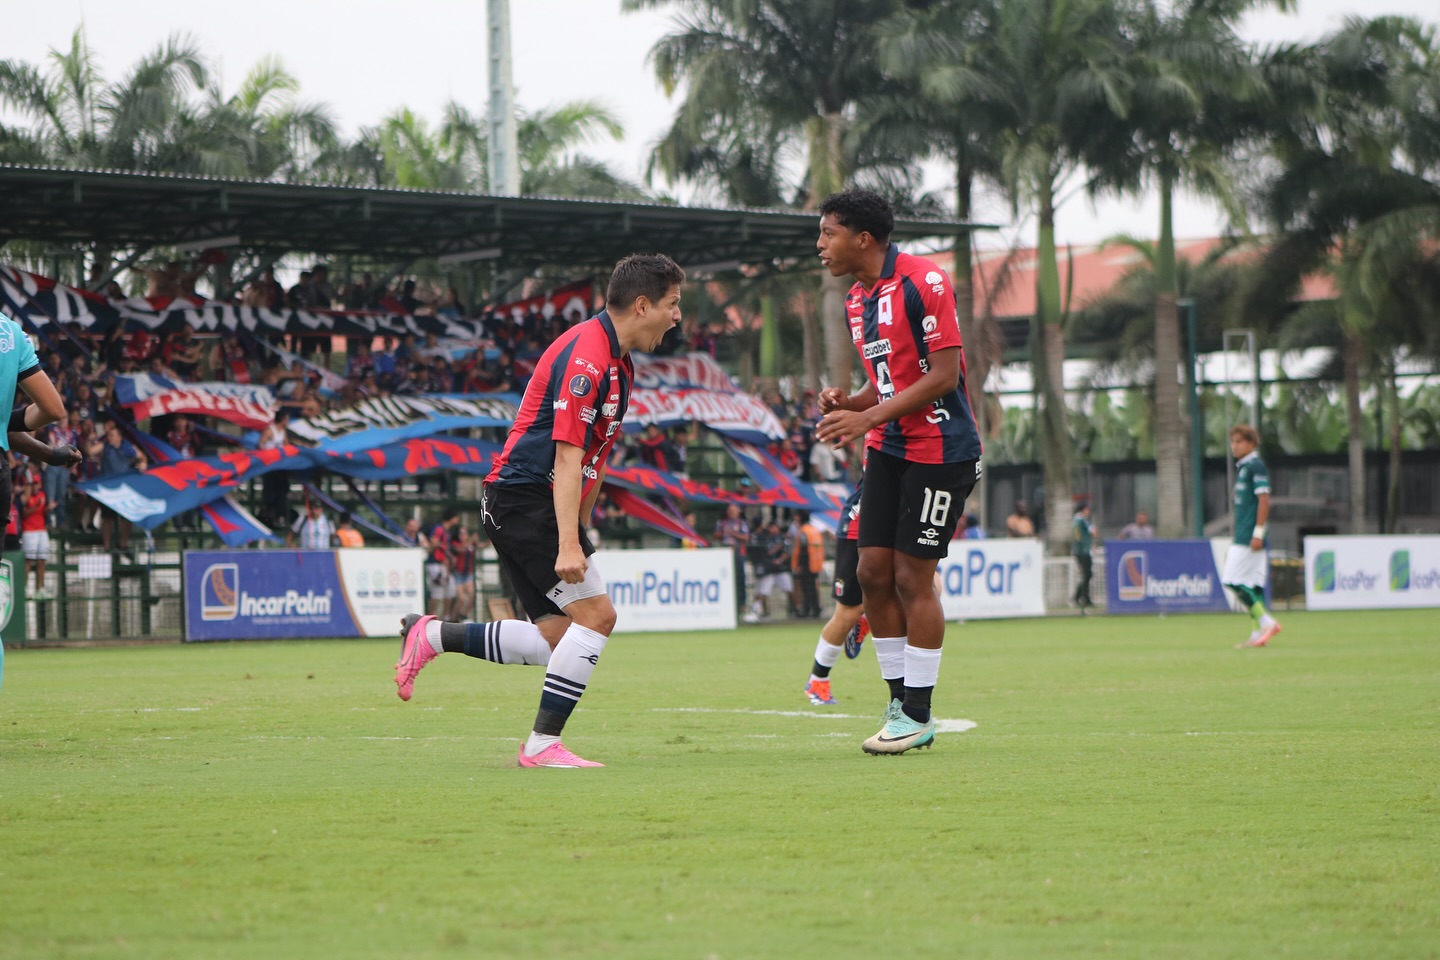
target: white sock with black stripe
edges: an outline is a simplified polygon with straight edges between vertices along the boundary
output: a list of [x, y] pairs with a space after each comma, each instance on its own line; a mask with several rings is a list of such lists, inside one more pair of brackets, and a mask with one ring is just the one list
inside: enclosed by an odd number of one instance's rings
[[549, 659], [534, 729], [527, 741], [525, 753], [532, 756], [559, 740], [563, 727], [583, 694], [608, 640], [607, 636], [573, 622], [555, 648]]
[[548, 663], [552, 650], [536, 625], [528, 621], [505, 620], [482, 623], [447, 623], [436, 620], [427, 624], [426, 636], [435, 652], [461, 652], [468, 656], [501, 664], [542, 665]]

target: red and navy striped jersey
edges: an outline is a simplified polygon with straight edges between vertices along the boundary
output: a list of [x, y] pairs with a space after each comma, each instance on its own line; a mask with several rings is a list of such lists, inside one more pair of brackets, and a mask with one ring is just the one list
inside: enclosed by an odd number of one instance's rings
[[[929, 260], [904, 253], [891, 243], [880, 278], [869, 292], [857, 281], [846, 298], [846, 313], [852, 338], [881, 403], [915, 383], [928, 371], [928, 355], [942, 349], [962, 347], [953, 291], [948, 276]], [[935, 400], [931, 407], [884, 424], [868, 433], [866, 446], [911, 462], [952, 464], [981, 458], [981, 443], [965, 389], [965, 363], [962, 349], [959, 381], [955, 390]]]
[[564, 442], [584, 449], [582, 497], [589, 493], [621, 427], [629, 401], [634, 370], [629, 354], [622, 354], [612, 319], [604, 312], [568, 330], [544, 351], [526, 388], [518, 416], [510, 431], [502, 453], [496, 458], [485, 482], [498, 486], [532, 484], [553, 486], [556, 442]]

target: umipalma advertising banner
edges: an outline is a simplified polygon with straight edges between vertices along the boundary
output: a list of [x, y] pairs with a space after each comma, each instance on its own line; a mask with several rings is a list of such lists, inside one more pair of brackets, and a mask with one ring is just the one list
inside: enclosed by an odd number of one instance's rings
[[1310, 610], [1440, 607], [1440, 536], [1311, 536], [1304, 539], [1306, 603]]
[[207, 640], [385, 636], [395, 634], [400, 618], [423, 607], [422, 551], [418, 549], [361, 548], [332, 550], [186, 551], [184, 558], [186, 640]]
[[680, 631], [714, 629], [734, 629], [737, 624], [734, 584], [734, 557], [729, 547], [690, 550], [674, 549], [597, 551], [594, 558], [617, 613], [616, 632]]

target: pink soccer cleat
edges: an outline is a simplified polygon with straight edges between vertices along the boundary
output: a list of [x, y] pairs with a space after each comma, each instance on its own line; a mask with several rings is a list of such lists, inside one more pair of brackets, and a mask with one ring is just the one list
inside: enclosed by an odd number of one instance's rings
[[1250, 639], [1236, 646], [1242, 649], [1259, 648], [1267, 646], [1268, 642], [1283, 629], [1278, 621], [1252, 635]]
[[[414, 682], [421, 669], [437, 656], [426, 636], [426, 627], [429, 622], [438, 618], [428, 615], [423, 615], [411, 622], [403, 634], [402, 655], [395, 668], [395, 678], [398, 696], [404, 701], [409, 701], [412, 695]], [[407, 622], [415, 614], [402, 619], [402, 626], [407, 626]]]
[[527, 756], [522, 745], [517, 756], [518, 766], [523, 767], [583, 768], [590, 767], [604, 767], [603, 763], [589, 761], [577, 756], [564, 747], [562, 743], [556, 742], [534, 756]]

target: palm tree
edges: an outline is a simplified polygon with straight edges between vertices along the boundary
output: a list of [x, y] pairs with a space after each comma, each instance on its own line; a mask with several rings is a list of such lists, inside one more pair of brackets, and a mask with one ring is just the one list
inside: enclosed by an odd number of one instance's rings
[[[804, 178], [795, 191], [795, 200], [803, 209], [814, 209], [821, 198], [854, 180], [867, 146], [852, 136], [856, 105], [884, 83], [875, 52], [875, 26], [896, 9], [895, 0], [836, 0], [825, 4], [794, 0], [622, 0], [626, 10], [673, 6], [681, 8], [676, 30], [659, 41], [649, 54], [666, 93], [686, 88], [671, 129], [659, 146], [656, 159], [666, 173], [722, 169], [721, 182], [744, 198], [775, 199], [780, 192], [774, 176], [787, 156], [803, 158]], [[842, 315], [844, 280], [821, 277], [821, 311], [829, 383], [849, 386], [855, 351], [843, 325], [833, 320]]]
[[[1269, 220], [1284, 233], [1259, 266], [1246, 298], [1247, 307], [1261, 317], [1283, 315], [1288, 298], [1307, 273], [1329, 270], [1340, 292], [1333, 313], [1340, 334], [1349, 436], [1350, 507], [1354, 531], [1362, 532], [1366, 514], [1362, 377], [1368, 359], [1392, 382], [1396, 352], [1411, 343], [1428, 350], [1436, 307], [1434, 249], [1426, 241], [1436, 236], [1438, 200], [1434, 177], [1440, 141], [1435, 135], [1434, 78], [1437, 57], [1434, 31], [1410, 19], [1353, 20], [1311, 48], [1282, 48], [1272, 53], [1265, 67], [1271, 75], [1290, 82], [1284, 102], [1290, 109], [1276, 113], [1271, 148], [1281, 170], [1257, 191]], [[1411, 323], [1416, 316], [1432, 318], [1430, 325]], [[1398, 443], [1392, 440], [1392, 458], [1399, 455]]]
[[[404, 107], [383, 119], [377, 128], [364, 131], [352, 151], [362, 160], [370, 150], [379, 158], [379, 184], [411, 188], [482, 192], [487, 189], [488, 153], [485, 121], [452, 100], [445, 105], [439, 126], [432, 130], [426, 120]], [[573, 101], [552, 109], [522, 114], [517, 128], [521, 170], [521, 195], [538, 195], [632, 199], [644, 198], [643, 190], [611, 171], [607, 166], [578, 152], [579, 147], [601, 135], [622, 140], [625, 131], [612, 112], [596, 101]]]
[[1046, 493], [1047, 538], [1053, 552], [1067, 552], [1070, 536], [1067, 520], [1071, 512], [1071, 446], [1068, 434], [1063, 377], [1065, 308], [1062, 303], [1054, 220], [1064, 184], [1083, 167], [1083, 146], [1095, 125], [1109, 117], [1126, 115], [1131, 82], [1124, 70], [1124, 53], [1118, 9], [1110, 0], [996, 0], [991, 17], [984, 22], [974, 46], [969, 85], [995, 110], [1000, 123], [998, 149], [1001, 178], [1017, 212], [1023, 204], [1037, 216], [1037, 307], [1032, 327], [1032, 364], [1040, 402], [1040, 434]]
[[315, 163], [339, 145], [336, 127], [327, 107], [296, 102], [300, 82], [274, 57], [266, 56], [254, 65], [235, 92], [226, 97], [217, 81], [207, 86], [202, 109], [193, 113], [194, 135], [179, 142], [193, 144], [189, 150], [177, 152], [168, 166], [175, 171], [292, 182], [315, 180]]
[[[1218, 198], [1233, 220], [1244, 226], [1245, 217], [1223, 159], [1242, 129], [1233, 122], [1237, 107], [1257, 99], [1261, 85], [1248, 50], [1233, 31], [1236, 22], [1257, 0], [1174, 0], [1168, 5], [1146, 0], [1130, 8], [1126, 29], [1133, 43], [1125, 67], [1132, 80], [1128, 114], [1094, 126], [1086, 157], [1096, 176], [1091, 189], [1112, 188], [1134, 193], [1154, 189], [1160, 201], [1158, 244], [1151, 254], [1155, 283], [1152, 330], [1154, 340], [1157, 501], [1157, 527], [1160, 537], [1177, 538], [1184, 532], [1184, 430], [1180, 416], [1178, 294], [1172, 213], [1175, 189], [1183, 185]], [[1272, 0], [1281, 9], [1293, 8], [1293, 0]]]
[[35, 140], [43, 145], [47, 161], [69, 166], [134, 170], [160, 170], [172, 149], [175, 119], [183, 110], [190, 92], [204, 86], [208, 73], [194, 41], [175, 34], [138, 62], [121, 82], [107, 83], [100, 74], [97, 58], [88, 44], [82, 26], [73, 33], [69, 50], [51, 50], [51, 70], [43, 72], [31, 64], [16, 60], [0, 61], [0, 101], [36, 121]]
[[[954, 166], [955, 216], [964, 223], [974, 218], [974, 193], [979, 183], [1001, 184], [1001, 136], [1007, 121], [999, 92], [988, 81], [979, 66], [986, 27], [995, 20], [993, 0], [950, 0], [940, 3], [904, 9], [879, 27], [881, 61], [886, 70], [910, 83], [898, 96], [872, 98], [863, 105], [863, 115], [883, 142], [901, 144], [914, 140], [908, 147], [915, 156], [940, 156]], [[972, 238], [967, 230], [955, 238], [953, 275], [958, 319], [965, 347], [967, 392], [983, 437], [993, 432], [984, 387], [992, 370], [1000, 364], [1003, 341], [993, 323], [976, 323], [973, 281]], [[987, 499], [982, 487], [976, 492], [983, 512]]]

